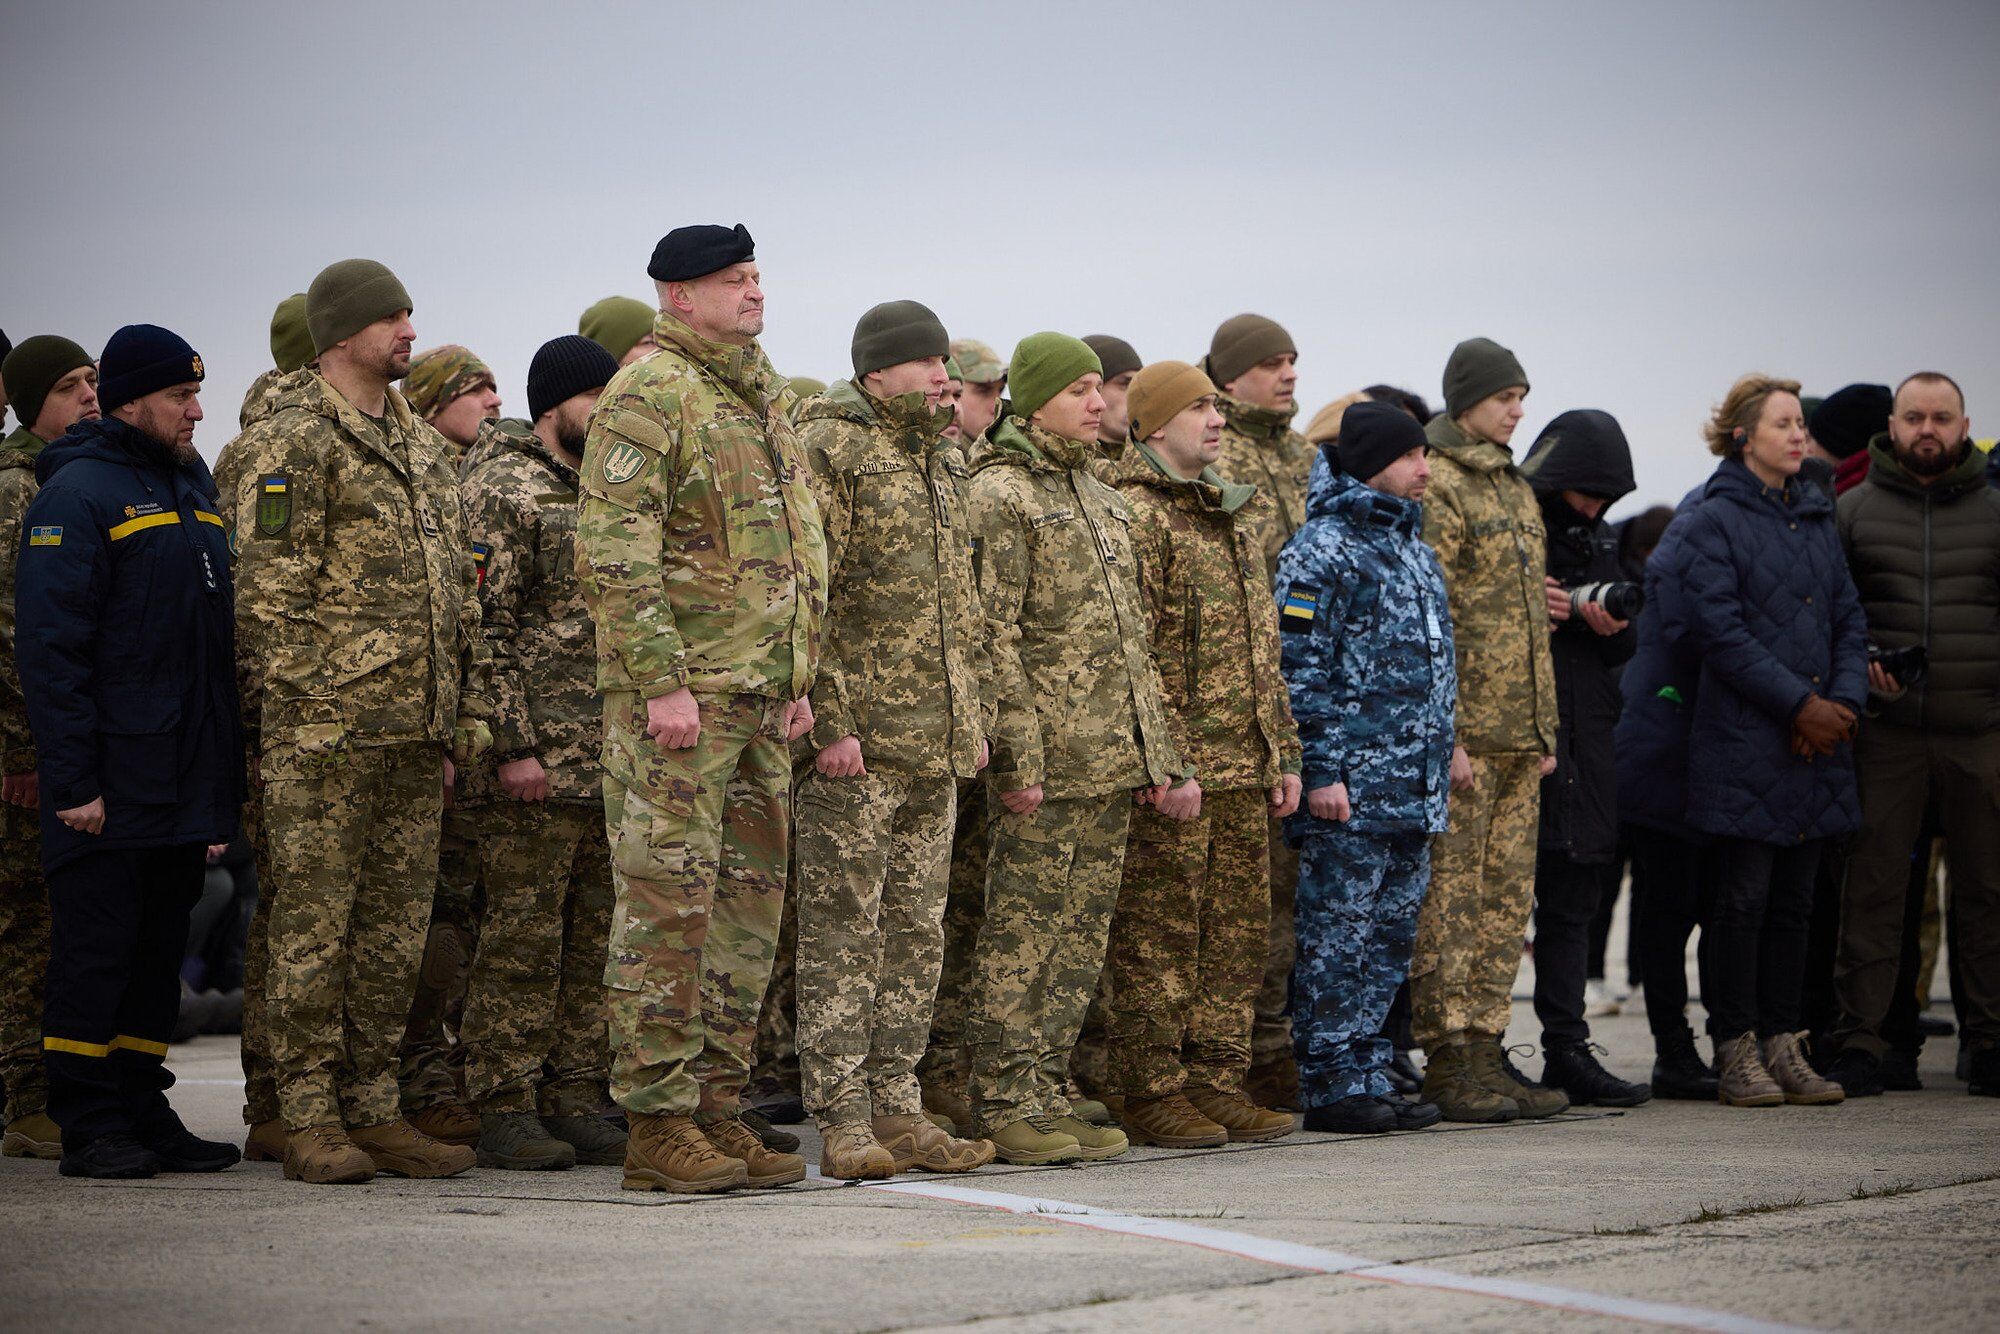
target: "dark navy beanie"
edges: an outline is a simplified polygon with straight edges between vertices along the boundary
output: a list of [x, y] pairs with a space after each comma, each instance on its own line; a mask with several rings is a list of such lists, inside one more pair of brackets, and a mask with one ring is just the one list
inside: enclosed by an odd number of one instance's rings
[[1410, 414], [1398, 406], [1370, 401], [1355, 403], [1347, 407], [1342, 415], [1338, 440], [1332, 447], [1342, 470], [1359, 481], [1366, 482], [1413, 449], [1427, 447], [1425, 431]]
[[145, 395], [185, 383], [202, 381], [206, 375], [201, 358], [183, 338], [167, 329], [149, 324], [137, 324], [121, 327], [109, 339], [99, 360], [98, 402], [101, 412], [108, 417], [115, 409]]
[[593, 339], [579, 335], [563, 335], [548, 341], [535, 353], [529, 369], [527, 391], [530, 420], [538, 420], [544, 413], [577, 394], [602, 390], [619, 371], [618, 363], [604, 347]]

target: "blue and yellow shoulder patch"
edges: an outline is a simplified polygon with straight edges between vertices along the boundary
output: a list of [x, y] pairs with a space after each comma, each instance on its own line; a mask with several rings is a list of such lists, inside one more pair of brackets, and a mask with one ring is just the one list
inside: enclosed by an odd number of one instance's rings
[[470, 547], [476, 572], [476, 583], [481, 589], [486, 581], [491, 550], [490, 545], [482, 542], [471, 542]]
[[274, 537], [283, 533], [289, 525], [292, 509], [288, 476], [284, 474], [265, 474], [260, 480], [256, 504], [256, 529], [264, 535]]
[[1317, 614], [1319, 591], [1316, 586], [1295, 582], [1289, 585], [1280, 613], [1281, 628], [1286, 632], [1303, 633], [1311, 630]]
[[60, 546], [62, 542], [63, 529], [62, 525], [31, 526], [29, 533], [29, 545], [35, 547], [49, 547]]

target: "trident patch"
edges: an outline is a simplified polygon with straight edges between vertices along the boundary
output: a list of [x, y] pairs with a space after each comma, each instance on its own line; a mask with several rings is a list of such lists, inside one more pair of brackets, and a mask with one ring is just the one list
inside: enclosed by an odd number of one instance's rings
[[292, 514], [292, 506], [287, 475], [269, 474], [261, 477], [256, 504], [256, 522], [258, 531], [266, 536], [275, 537], [287, 530]]

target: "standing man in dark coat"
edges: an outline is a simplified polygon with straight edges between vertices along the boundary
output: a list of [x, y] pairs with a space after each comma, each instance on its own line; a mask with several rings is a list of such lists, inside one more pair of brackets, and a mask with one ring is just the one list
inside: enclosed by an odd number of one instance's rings
[[1622, 708], [1617, 669], [1631, 657], [1636, 639], [1629, 623], [1593, 597], [1572, 597], [1579, 589], [1624, 579], [1616, 534], [1601, 518], [1605, 509], [1635, 489], [1629, 447], [1617, 420], [1604, 411], [1565, 411], [1545, 427], [1521, 467], [1537, 498], [1545, 525], [1552, 653], [1559, 721], [1556, 769], [1542, 779], [1534, 911], [1537, 1014], [1543, 1025], [1544, 1083], [1564, 1091], [1575, 1105], [1636, 1106], [1651, 1098], [1649, 1087], [1615, 1078], [1591, 1056], [1584, 1000], [1590, 937], [1604, 883], [1604, 868], [1617, 856], [1616, 770], [1612, 737]]
[[149, 1178], [157, 1171], [220, 1171], [239, 1160], [234, 1146], [195, 1139], [164, 1097], [174, 1078], [163, 1063], [178, 1007], [178, 971], [208, 852], [234, 837], [243, 793], [229, 552], [211, 475], [191, 444], [200, 411], [201, 360], [181, 337], [157, 326], [133, 324], [113, 334], [100, 360], [99, 419], [82, 421], [42, 451], [35, 466], [41, 487], [26, 516], [18, 566], [18, 668], [39, 759], [42, 856], [54, 930], [43, 1024], [52, 1116], [61, 1129], [64, 1176]]

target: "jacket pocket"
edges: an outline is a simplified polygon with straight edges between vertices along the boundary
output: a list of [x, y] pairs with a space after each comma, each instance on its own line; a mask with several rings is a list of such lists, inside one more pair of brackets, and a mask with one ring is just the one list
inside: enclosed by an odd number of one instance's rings
[[99, 700], [98, 756], [100, 785], [106, 802], [130, 805], [172, 805], [178, 800], [180, 766], [178, 729], [183, 705], [177, 688], [129, 684], [106, 686]]

